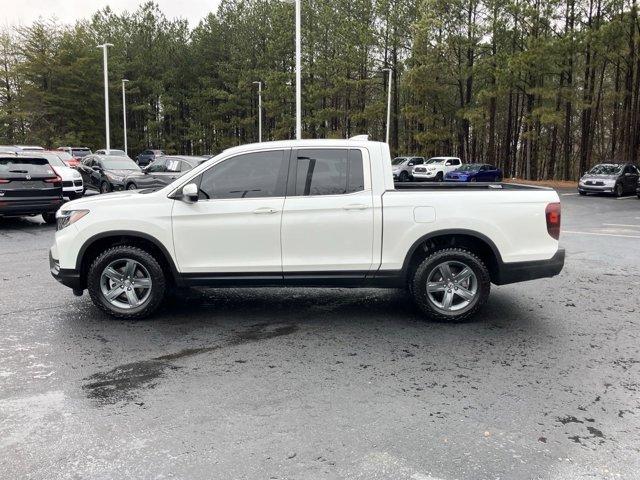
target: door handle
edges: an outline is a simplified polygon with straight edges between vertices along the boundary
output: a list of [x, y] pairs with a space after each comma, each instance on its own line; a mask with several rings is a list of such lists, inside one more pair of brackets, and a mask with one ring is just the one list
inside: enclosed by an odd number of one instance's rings
[[273, 214], [278, 212], [279, 210], [272, 208], [266, 207], [262, 207], [264, 208], [259, 208], [253, 211], [254, 214]]
[[347, 205], [342, 208], [345, 210], [365, 210], [369, 208], [369, 206], [365, 204], [350, 204], [352, 205]]

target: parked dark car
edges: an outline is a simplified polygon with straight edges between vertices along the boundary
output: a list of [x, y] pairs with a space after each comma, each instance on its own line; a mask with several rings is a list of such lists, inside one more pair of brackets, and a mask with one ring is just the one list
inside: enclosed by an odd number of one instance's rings
[[459, 168], [446, 174], [444, 180], [448, 182], [498, 182], [503, 180], [503, 172], [498, 168], [490, 164], [472, 163], [463, 165]]
[[0, 156], [0, 216], [33, 216], [41, 213], [46, 223], [55, 223], [55, 213], [63, 203], [62, 179], [58, 176], [45, 158], [33, 158], [26, 156], [12, 156]]
[[595, 166], [580, 178], [578, 188], [579, 195], [585, 195], [588, 193], [611, 193], [619, 197], [628, 194], [632, 194], [636, 192], [638, 182], [640, 177], [640, 173], [637, 167], [632, 164], [629, 163], [625, 164], [599, 164]]
[[150, 164], [154, 160], [159, 157], [166, 155], [162, 150], [157, 150], [147, 149], [142, 152], [136, 157], [136, 161], [141, 167]]
[[140, 171], [140, 168], [130, 157], [98, 155], [94, 154], [86, 157], [78, 167], [78, 170], [81, 174], [83, 178], [85, 189], [89, 188], [97, 190], [101, 193], [123, 190], [125, 177], [131, 173]]
[[125, 179], [125, 183], [126, 189], [133, 190], [145, 188], [161, 188], [171, 183], [176, 179], [197, 166], [208, 160], [211, 157], [181, 156], [164, 156], [155, 160], [139, 172], [134, 172], [128, 175]]
[[63, 159], [67, 166], [74, 168], [78, 166], [83, 158], [87, 156], [92, 154], [91, 150], [87, 147], [70, 147], [58, 147], [57, 150], [60, 151], [65, 152], [71, 156], [71, 158]]

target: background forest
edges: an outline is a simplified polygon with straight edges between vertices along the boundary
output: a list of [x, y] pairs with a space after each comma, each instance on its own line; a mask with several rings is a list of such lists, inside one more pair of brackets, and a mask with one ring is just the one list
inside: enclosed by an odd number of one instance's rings
[[[341, 138], [369, 132], [373, 139], [384, 140], [387, 83], [383, 68], [393, 68], [391, 147], [394, 154], [457, 154], [467, 161], [496, 163], [510, 176], [538, 179], [574, 179], [591, 165], [603, 161], [637, 161], [640, 147], [640, 34], [635, 0], [303, 0], [303, 126], [305, 138]], [[102, 54], [96, 45], [107, 41], [115, 45], [109, 50], [112, 147], [122, 148], [121, 78], [129, 79], [127, 99], [130, 155], [150, 146], [176, 153], [215, 153], [230, 146], [257, 140], [257, 80], [264, 82], [264, 139], [274, 140], [294, 137], [294, 11], [292, 5], [276, 0], [226, 0], [191, 30], [186, 20], [166, 18], [156, 5], [148, 2], [136, 11], [118, 15], [107, 9], [73, 25], [62, 25], [53, 20], [40, 20], [30, 25], [6, 29], [0, 35], [0, 144], [86, 145], [95, 149], [104, 147]]]

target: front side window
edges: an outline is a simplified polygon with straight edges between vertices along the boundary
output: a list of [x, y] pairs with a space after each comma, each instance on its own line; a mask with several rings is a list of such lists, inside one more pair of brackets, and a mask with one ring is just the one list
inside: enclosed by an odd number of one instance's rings
[[287, 158], [283, 150], [248, 153], [229, 158], [209, 169], [201, 175], [200, 186], [200, 198], [205, 200], [212, 199], [255, 198], [284, 196], [288, 165]]
[[297, 151], [295, 195], [300, 196], [327, 195], [337, 195], [356, 192], [364, 190], [363, 160], [361, 151], [356, 149], [351, 150], [347, 149], [306, 149]]

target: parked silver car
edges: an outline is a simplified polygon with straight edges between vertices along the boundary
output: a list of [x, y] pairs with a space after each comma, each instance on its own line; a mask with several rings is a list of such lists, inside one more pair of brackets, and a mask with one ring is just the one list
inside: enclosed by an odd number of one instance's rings
[[619, 197], [628, 194], [632, 194], [636, 192], [637, 185], [640, 173], [636, 165], [630, 164], [599, 164], [595, 166], [580, 178], [578, 188], [579, 195], [585, 195], [588, 193], [612, 193]]
[[412, 172], [414, 166], [424, 164], [425, 160], [424, 157], [418, 157], [408, 156], [406, 157], [397, 157], [392, 160], [392, 170], [394, 181], [405, 182], [413, 180]]

